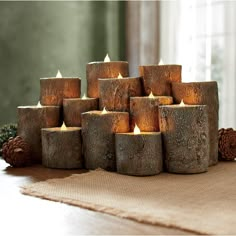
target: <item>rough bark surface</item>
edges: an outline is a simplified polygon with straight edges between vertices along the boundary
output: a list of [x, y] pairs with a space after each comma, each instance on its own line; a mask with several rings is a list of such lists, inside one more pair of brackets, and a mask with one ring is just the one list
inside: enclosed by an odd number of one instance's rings
[[106, 170], [112, 171], [116, 170], [115, 145], [115, 140], [114, 133], [129, 132], [129, 114], [126, 112], [110, 112], [103, 114], [99, 111], [92, 111], [90, 112], [82, 113], [82, 126], [83, 148], [83, 152], [85, 160], [85, 168], [90, 169], [102, 168]]
[[184, 103], [188, 104], [199, 105], [207, 105], [208, 109], [208, 117], [210, 146], [210, 150], [209, 167], [218, 163], [218, 128], [219, 112], [219, 108], [218, 89], [217, 82], [213, 81], [208, 82], [204, 82], [182, 83], [173, 83], [172, 86], [173, 96], [176, 103], [179, 103], [183, 99]]
[[98, 84], [98, 79], [107, 78], [117, 78], [119, 74], [119, 73], [124, 77], [128, 77], [129, 75], [128, 62], [120, 61], [114, 61], [112, 62], [98, 62], [88, 63], [86, 67], [87, 88], [87, 95], [90, 97], [94, 98], [98, 98], [99, 97]]
[[144, 90], [146, 95], [149, 95], [151, 91], [152, 91], [154, 95], [161, 96], [171, 96], [171, 83], [174, 82], [181, 82], [181, 74], [182, 66], [180, 65], [149, 65], [145, 66], [139, 66], [139, 72], [140, 76], [142, 76], [143, 80]]
[[81, 82], [80, 78], [43, 78], [41, 79], [40, 80], [40, 103], [43, 105], [57, 105], [62, 106], [63, 102], [63, 98], [80, 98]]
[[170, 106], [162, 106], [159, 108], [160, 120], [160, 130], [162, 133], [164, 147], [165, 159], [165, 164], [168, 172], [188, 174], [193, 173], [199, 173], [207, 171], [208, 167], [209, 153], [209, 143], [208, 122], [207, 107], [202, 105], [203, 106], [185, 106], [181, 107], [177, 105]]
[[152, 133], [148, 133], [142, 132], [141, 134], [125, 133], [117, 134], [115, 135], [116, 147], [116, 152], [117, 172], [121, 174], [133, 175], [140, 176], [154, 175], [158, 174], [162, 171], [163, 167], [162, 145], [161, 134], [160, 132]]
[[85, 112], [98, 109], [98, 99], [94, 98], [89, 98], [83, 99], [79, 98], [76, 98], [72, 99], [63, 99], [63, 115], [66, 126], [71, 127], [81, 127], [81, 114]]
[[138, 77], [137, 78], [133, 78], [111, 79], [99, 79], [99, 107], [101, 111], [105, 106], [107, 110], [112, 111], [124, 111], [129, 112], [130, 108], [130, 97], [141, 96], [142, 94], [142, 90], [141, 79], [142, 78]]
[[61, 131], [60, 128], [51, 128], [47, 129], [42, 129], [42, 164], [46, 167], [53, 168], [70, 169], [83, 168], [82, 157], [82, 145], [81, 132], [81, 128], [67, 128], [70, 130], [65, 131]]
[[41, 163], [42, 161], [41, 135], [41, 128], [58, 127], [60, 124], [60, 110], [59, 106], [44, 106], [39, 108], [35, 106], [19, 106], [18, 109], [18, 126], [17, 131], [18, 135], [22, 137], [30, 146], [31, 152], [32, 154], [31, 159], [32, 157], [32, 162]]
[[135, 126], [135, 122], [137, 124], [141, 131], [150, 132], [159, 131], [159, 110], [158, 112], [159, 105], [169, 105], [173, 103], [173, 98], [169, 96], [157, 96], [153, 98], [145, 97], [131, 97], [130, 100], [130, 110], [131, 128], [132, 132]]

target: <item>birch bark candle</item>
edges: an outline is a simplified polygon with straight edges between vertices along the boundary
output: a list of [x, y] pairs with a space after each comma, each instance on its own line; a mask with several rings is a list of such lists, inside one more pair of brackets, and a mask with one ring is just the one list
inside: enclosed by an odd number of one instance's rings
[[62, 79], [62, 77], [59, 71], [56, 77], [48, 78], [41, 78], [40, 81], [40, 103], [43, 105], [57, 105], [62, 106], [64, 97], [65, 98], [79, 98], [80, 96], [81, 82], [80, 78], [64, 77]]
[[99, 79], [99, 107], [101, 111], [105, 106], [108, 110], [113, 111], [122, 111], [129, 112], [130, 108], [130, 97], [139, 96], [143, 95], [142, 94], [142, 90], [141, 79], [140, 77], [133, 77], [123, 78], [122, 78], [121, 74], [120, 77], [113, 79]]
[[160, 132], [141, 132], [137, 126], [132, 133], [118, 133], [115, 135], [116, 149], [116, 158], [117, 172], [121, 174], [140, 176], [154, 175], [158, 174], [162, 171], [163, 167], [162, 145], [161, 134]]
[[22, 137], [30, 146], [32, 154], [32, 162], [41, 163], [42, 161], [41, 135], [41, 128], [55, 127], [60, 125], [60, 106], [41, 106], [40, 103], [36, 106], [18, 106], [17, 111], [18, 109], [18, 126], [17, 131], [18, 135]]
[[115, 140], [114, 133], [129, 132], [129, 114], [126, 112], [108, 112], [104, 110], [102, 111], [93, 111], [82, 113], [82, 128], [83, 148], [83, 152], [85, 160], [85, 165], [86, 169], [91, 169], [102, 168], [106, 170], [112, 171], [116, 171], [115, 146]]
[[165, 105], [159, 107], [160, 126], [160, 130], [162, 134], [165, 153], [165, 164], [168, 172], [175, 173], [189, 174], [192, 173], [199, 173], [207, 171], [208, 167], [209, 151], [209, 143], [208, 122], [207, 107], [204, 105]]
[[153, 96], [152, 91], [148, 97], [131, 97], [130, 100], [130, 108], [131, 126], [131, 130], [133, 130], [136, 122], [138, 126], [141, 130], [141, 131], [150, 132], [159, 131], [159, 118], [158, 111], [159, 105], [169, 105], [173, 103], [173, 98], [169, 96]]
[[73, 169], [82, 168], [82, 151], [81, 128], [75, 127], [66, 127], [63, 122], [63, 127], [46, 128], [42, 129], [41, 133], [42, 137], [42, 163], [45, 167], [54, 168], [69, 169]]
[[81, 127], [81, 114], [85, 112], [98, 109], [98, 99], [94, 98], [89, 98], [84, 95], [82, 98], [77, 98], [63, 99], [63, 113], [65, 125], [69, 127]]
[[154, 95], [163, 96], [163, 95], [167, 96], [171, 96], [171, 83], [174, 82], [181, 82], [181, 74], [182, 66], [180, 65], [164, 65], [158, 64], [160, 65], [147, 65], [139, 66], [139, 72], [140, 76], [142, 76], [143, 80], [144, 90], [146, 95], [149, 95], [151, 91], [152, 91]]
[[129, 76], [128, 63], [129, 62], [123, 61], [110, 61], [108, 55], [107, 55], [103, 62], [91, 62], [87, 64], [86, 68], [87, 88], [87, 95], [90, 97], [97, 98], [99, 97], [98, 84], [98, 78], [102, 79], [103, 78], [117, 78], [120, 72], [124, 77], [125, 77]]
[[210, 81], [206, 82], [202, 82], [182, 83], [173, 83], [172, 86], [173, 96], [176, 103], [179, 103], [183, 98], [184, 103], [188, 104], [197, 105], [207, 105], [208, 109], [209, 136], [210, 142], [210, 149], [209, 166], [217, 164], [218, 160], [218, 130], [219, 110], [218, 87], [216, 81]]

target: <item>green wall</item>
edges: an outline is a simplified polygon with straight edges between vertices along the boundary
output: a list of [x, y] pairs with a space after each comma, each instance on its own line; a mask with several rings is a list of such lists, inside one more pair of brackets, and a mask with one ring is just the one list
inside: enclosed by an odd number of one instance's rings
[[86, 89], [86, 82], [85, 77], [86, 65], [89, 61], [102, 60], [107, 52], [113, 60], [125, 59], [124, 20], [124, 2], [0, 2], [0, 125], [11, 122], [16, 122], [16, 107], [19, 105], [35, 105], [39, 99], [39, 78], [55, 76], [59, 68], [63, 76], [80, 76], [82, 80], [82, 94]]

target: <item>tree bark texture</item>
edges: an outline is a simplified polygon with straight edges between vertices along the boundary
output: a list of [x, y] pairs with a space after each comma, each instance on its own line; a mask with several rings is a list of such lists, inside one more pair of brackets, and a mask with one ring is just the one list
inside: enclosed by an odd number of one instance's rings
[[99, 96], [98, 83], [98, 79], [107, 78], [117, 78], [119, 74], [119, 73], [124, 77], [128, 77], [129, 75], [128, 62], [120, 61], [114, 61], [112, 62], [96, 62], [88, 63], [86, 67], [87, 88], [87, 93], [88, 97], [94, 98], [98, 98]]
[[142, 96], [142, 90], [141, 79], [142, 78], [138, 77], [136, 78], [132, 78], [110, 79], [99, 79], [99, 107], [101, 111], [105, 106], [107, 110], [112, 111], [118, 111], [129, 112], [130, 108], [130, 97]]
[[90, 169], [102, 168], [106, 170], [112, 171], [116, 170], [115, 145], [115, 140], [114, 133], [129, 132], [129, 114], [126, 112], [109, 112], [105, 114], [101, 114], [101, 111], [92, 111], [90, 112], [82, 113], [82, 126], [83, 148], [83, 152], [85, 160], [85, 168]]
[[159, 108], [160, 120], [160, 130], [162, 133], [164, 147], [165, 159], [165, 164], [168, 172], [175, 173], [187, 174], [194, 173], [199, 173], [207, 171], [208, 167], [209, 153], [209, 143], [208, 122], [207, 107], [203, 105], [199, 106], [185, 106], [173, 105], [171, 106], [162, 106]]
[[173, 96], [176, 103], [179, 103], [183, 99], [184, 103], [188, 104], [197, 105], [207, 105], [208, 109], [208, 117], [210, 146], [210, 150], [209, 167], [218, 163], [218, 132], [219, 126], [218, 128], [219, 114], [219, 106], [218, 89], [217, 82], [213, 81], [205, 82], [181, 83], [173, 83], [172, 86]]
[[125, 133], [118, 133], [115, 135], [116, 147], [116, 152], [117, 172], [121, 174], [140, 176], [154, 175], [158, 174], [162, 171], [163, 167], [162, 145], [161, 134], [160, 132], [141, 132], [141, 134]]

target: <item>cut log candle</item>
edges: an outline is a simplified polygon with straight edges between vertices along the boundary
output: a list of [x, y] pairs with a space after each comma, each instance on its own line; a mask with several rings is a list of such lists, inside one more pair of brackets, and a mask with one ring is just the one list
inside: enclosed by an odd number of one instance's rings
[[173, 83], [172, 86], [173, 96], [176, 103], [179, 103], [182, 98], [185, 104], [200, 105], [207, 105], [208, 109], [209, 127], [210, 149], [210, 153], [209, 166], [217, 164], [218, 160], [218, 126], [219, 114], [218, 112], [219, 108], [218, 89], [217, 82], [213, 81], [206, 82], [202, 82], [182, 83]]
[[182, 66], [180, 65], [146, 65], [142, 66], [139, 66], [139, 72], [140, 76], [142, 76], [143, 80], [144, 90], [146, 95], [149, 95], [152, 91], [154, 95], [163, 96], [163, 95], [170, 96], [171, 96], [171, 82], [181, 82], [181, 72]]
[[60, 73], [57, 77], [53, 78], [41, 78], [40, 81], [40, 103], [43, 105], [57, 105], [62, 106], [64, 97], [65, 98], [79, 98], [80, 96], [81, 82], [80, 78], [64, 77], [62, 78]]
[[98, 109], [98, 99], [94, 98], [90, 98], [83, 96], [82, 98], [78, 98], [66, 99], [63, 100], [63, 107], [64, 121], [66, 125], [66, 126], [73, 127], [81, 127], [81, 114], [85, 112]]
[[162, 134], [165, 153], [165, 164], [168, 171], [174, 173], [181, 173], [185, 174], [194, 173], [199, 173], [207, 171], [208, 167], [209, 151], [209, 143], [208, 122], [207, 107], [204, 105], [165, 105], [159, 107], [160, 130]]
[[30, 146], [32, 154], [32, 162], [42, 163], [41, 135], [41, 128], [55, 127], [60, 125], [59, 120], [60, 122], [60, 110], [59, 106], [42, 106], [39, 104], [36, 106], [18, 106], [18, 126], [17, 131], [18, 135], [22, 137]]
[[160, 132], [135, 132], [130, 133], [118, 133], [115, 135], [116, 149], [116, 154], [117, 172], [121, 174], [140, 176], [154, 175], [158, 174], [162, 171], [163, 167], [162, 145], [161, 134]]
[[60, 128], [61, 127], [52, 128], [48, 128], [42, 129], [42, 163], [45, 167], [54, 168], [71, 169], [82, 168], [82, 155], [81, 132], [81, 128], [75, 127], [65, 127], [64, 125]]
[[110, 59], [104, 59], [104, 62], [91, 62], [87, 64], [86, 68], [87, 88], [87, 95], [90, 97], [97, 98], [99, 97], [98, 84], [98, 78], [102, 79], [103, 78], [117, 78], [118, 74], [120, 73], [125, 77], [129, 76], [128, 63], [129, 62], [123, 61], [111, 61], [110, 63]]
[[141, 131], [150, 132], [159, 131], [159, 120], [158, 111], [159, 105], [169, 105], [173, 103], [173, 98], [169, 96], [153, 96], [152, 93], [147, 97], [131, 97], [130, 100], [130, 105], [131, 125], [131, 129], [132, 131], [136, 122], [138, 126], [141, 130]]
[[129, 132], [129, 114], [126, 112], [117, 112], [95, 111], [89, 111], [91, 112], [82, 113], [82, 126], [83, 148], [83, 152], [85, 160], [85, 168], [90, 169], [102, 168], [106, 170], [112, 171], [116, 171], [115, 146], [115, 140], [114, 133]]
[[130, 97], [139, 96], [143, 95], [142, 94], [142, 90], [141, 79], [140, 77], [127, 77], [129, 78], [109, 79], [99, 79], [99, 107], [101, 111], [105, 106], [108, 110], [113, 111], [124, 111], [129, 112], [130, 108]]

